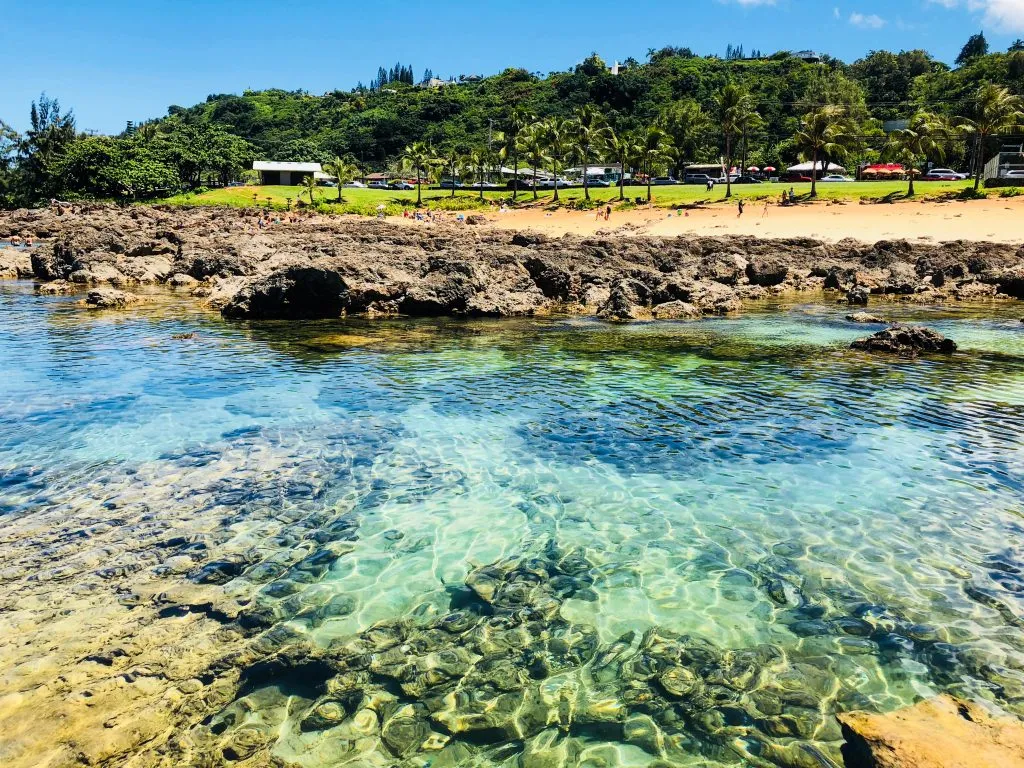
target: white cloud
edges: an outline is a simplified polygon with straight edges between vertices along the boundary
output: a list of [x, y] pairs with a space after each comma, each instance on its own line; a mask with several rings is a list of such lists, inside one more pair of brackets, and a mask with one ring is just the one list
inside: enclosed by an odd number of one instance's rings
[[929, 2], [950, 9], [960, 7], [966, 7], [969, 11], [982, 14], [982, 20], [984, 24], [994, 28], [1001, 32], [1007, 33], [1024, 31], [1024, 0], [929, 0]]
[[849, 18], [849, 23], [854, 26], [864, 29], [880, 29], [886, 25], [887, 21], [875, 14], [864, 14], [857, 12], [852, 12]]

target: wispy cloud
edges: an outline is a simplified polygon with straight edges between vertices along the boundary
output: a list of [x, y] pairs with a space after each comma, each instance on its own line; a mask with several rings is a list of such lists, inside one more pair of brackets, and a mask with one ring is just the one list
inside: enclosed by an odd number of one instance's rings
[[859, 12], [851, 12], [849, 19], [849, 23], [856, 27], [864, 29], [880, 29], [886, 25], [887, 21], [876, 14], [863, 14]]
[[1024, 31], [1024, 0], [929, 0], [930, 3], [949, 9], [963, 7], [972, 12], [981, 14], [982, 23], [1005, 33]]

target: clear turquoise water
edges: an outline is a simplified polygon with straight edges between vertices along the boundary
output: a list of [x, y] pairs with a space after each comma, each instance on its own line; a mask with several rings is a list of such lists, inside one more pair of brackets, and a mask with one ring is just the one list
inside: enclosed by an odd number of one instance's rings
[[[87, 313], [66, 297], [36, 297], [25, 283], [0, 283], [0, 524], [6, 536], [41, 515], [68, 508], [100, 520], [140, 500], [179, 531], [193, 520], [210, 544], [207, 562], [246, 552], [250, 562], [223, 589], [280, 606], [281, 622], [322, 646], [402, 616], [424, 623], [445, 613], [471, 569], [503, 559], [539, 556], [551, 544], [581, 552], [589, 564], [590, 590], [562, 601], [560, 619], [592, 630], [607, 645], [630, 630], [680, 632], [735, 651], [768, 644], [784, 652], [792, 671], [813, 667], [827, 678], [815, 706], [823, 717], [808, 743], [837, 760], [833, 712], [860, 707], [888, 710], [946, 689], [1024, 714], [1024, 517], [1024, 328], [1021, 307], [973, 309], [891, 308], [889, 314], [925, 321], [961, 344], [953, 359], [887, 360], [848, 351], [848, 342], [870, 330], [844, 321], [842, 308], [809, 304], [752, 311], [737, 319], [610, 326], [582, 318], [490, 322], [426, 321], [230, 324], [183, 303], [160, 303], [128, 314]], [[247, 710], [251, 722], [280, 734], [276, 754], [310, 767], [338, 763], [322, 733], [304, 734], [265, 690]], [[757, 765], [759, 750], [732, 734], [693, 740], [685, 726], [667, 757], [672, 765]], [[568, 765], [654, 765], [651, 751], [588, 731], [563, 735], [577, 745], [555, 761]], [[286, 569], [316, 530], [328, 530], [342, 519], [353, 525], [346, 553], [298, 582]], [[143, 541], [104, 564], [161, 566]], [[322, 604], [344, 595], [346, 608], [311, 620], [295, 607]], [[510, 759], [496, 744], [474, 745], [481, 765]], [[842, 630], [855, 620], [871, 625], [865, 632]], [[275, 583], [300, 596], [286, 603]], [[40, 569], [69, 568], [40, 557]], [[211, 530], [212, 512], [225, 522]]]

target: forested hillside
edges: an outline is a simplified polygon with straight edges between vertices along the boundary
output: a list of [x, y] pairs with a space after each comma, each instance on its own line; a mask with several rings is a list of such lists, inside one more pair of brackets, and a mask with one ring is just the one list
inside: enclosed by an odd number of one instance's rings
[[[237, 178], [256, 159], [327, 162], [342, 157], [365, 171], [390, 168], [410, 145], [421, 142], [436, 153], [495, 150], [505, 140], [512, 111], [533, 121], [572, 117], [589, 104], [614, 135], [638, 134], [656, 126], [664, 131], [674, 151], [662, 155], [666, 167], [722, 157], [730, 138], [729, 154], [752, 164], [784, 166], [802, 154], [795, 138], [805, 117], [816, 110], [838, 108], [853, 127], [848, 149], [853, 160], [878, 158], [885, 142], [881, 121], [906, 119], [923, 110], [940, 117], [970, 116], [981, 84], [1003, 85], [1012, 94], [1024, 94], [1024, 44], [1019, 41], [1006, 52], [990, 52], [978, 35], [965, 48], [956, 67], [948, 67], [921, 50], [893, 53], [879, 50], [850, 65], [826, 56], [812, 63], [786, 52], [758, 58], [695, 57], [688, 49], [668, 48], [650, 52], [644, 64], [631, 59], [617, 75], [595, 54], [570, 71], [541, 75], [513, 68], [494, 76], [432, 87], [411, 84], [412, 68], [401, 65], [382, 71], [370, 86], [318, 95], [274, 90], [212, 95], [193, 107], [170, 106], [167, 116], [133, 126], [117, 137], [76, 135], [73, 116], [46, 98], [33, 106], [32, 128], [22, 137], [0, 126], [0, 201], [7, 205], [31, 203], [54, 196], [137, 197]], [[723, 129], [722, 94], [728, 84], [739, 87], [751, 116], [732, 132]], [[962, 137], [947, 139], [942, 156], [947, 164], [965, 165], [973, 143]], [[613, 151], [598, 143], [592, 149], [594, 159]]]

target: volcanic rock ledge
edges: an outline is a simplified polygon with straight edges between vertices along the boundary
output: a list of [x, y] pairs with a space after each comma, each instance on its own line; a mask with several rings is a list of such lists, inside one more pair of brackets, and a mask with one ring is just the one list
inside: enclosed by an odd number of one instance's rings
[[592, 313], [611, 320], [696, 317], [736, 312], [744, 301], [792, 291], [836, 291], [836, 298], [859, 304], [882, 295], [920, 303], [1024, 296], [1024, 247], [960, 241], [935, 245], [900, 241], [826, 243], [806, 238], [702, 237], [651, 238], [627, 234], [551, 238], [542, 234], [450, 225], [396, 225], [374, 220], [315, 216], [259, 231], [253, 210], [84, 206], [73, 212], [41, 210], [0, 213], [0, 239], [16, 234], [48, 239], [31, 253], [31, 271], [36, 280], [122, 287], [138, 284], [164, 284], [189, 291], [229, 317], [304, 319], [357, 314], [372, 316], [522, 316], [558, 312]]

